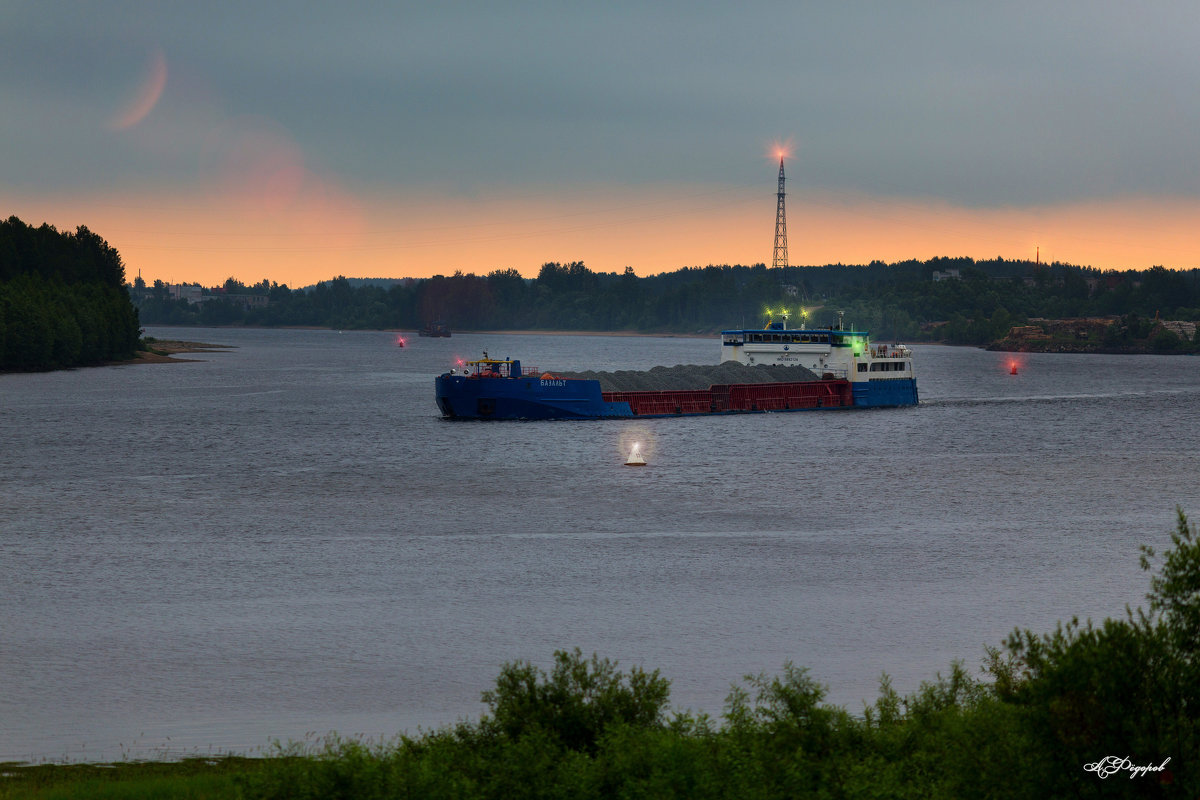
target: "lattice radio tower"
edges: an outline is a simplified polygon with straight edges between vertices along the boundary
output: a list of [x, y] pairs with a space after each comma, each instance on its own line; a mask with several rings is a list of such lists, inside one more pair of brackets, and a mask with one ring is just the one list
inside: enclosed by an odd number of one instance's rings
[[785, 181], [783, 156], [780, 160], [777, 199], [777, 215], [776, 219], [773, 260], [772, 264], [773, 268], [782, 268], [786, 271], [788, 264], [785, 203]]

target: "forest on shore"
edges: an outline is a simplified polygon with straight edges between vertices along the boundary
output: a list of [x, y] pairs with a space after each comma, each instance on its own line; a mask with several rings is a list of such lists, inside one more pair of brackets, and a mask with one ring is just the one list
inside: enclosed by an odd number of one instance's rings
[[[526, 278], [513, 269], [497, 269], [482, 275], [461, 272], [424, 279], [351, 279], [341, 276], [298, 290], [265, 280], [249, 286], [231, 278], [220, 287], [189, 286], [185, 297], [159, 280], [148, 286], [139, 278], [127, 286], [121, 255], [97, 234], [82, 226], [70, 234], [45, 223], [36, 229], [13, 216], [0, 224], [0, 371], [55, 369], [131, 358], [139, 344], [140, 324], [280, 326], [413, 330], [440, 321], [454, 330], [535, 330], [708, 334], [727, 328], [756, 327], [787, 312], [790, 324], [828, 325], [843, 311], [847, 323], [880, 339], [1044, 350], [1181, 353], [1200, 352], [1200, 328], [1162, 325], [1163, 321], [1200, 321], [1200, 270], [1099, 270], [1062, 263], [1044, 264], [1023, 260], [951, 258], [768, 269], [764, 264], [690, 267], [639, 278], [629, 266], [621, 273], [596, 273], [580, 262], [543, 264], [535, 278]], [[1009, 331], [1032, 325], [1033, 335], [1014, 341]], [[1055, 325], [1064, 318], [1081, 320], [1077, 325]]]
[[74, 233], [60, 231], [46, 223], [35, 229], [14, 216], [0, 223], [0, 372], [67, 368], [132, 358], [140, 337], [139, 319], [126, 286], [124, 267], [119, 253], [97, 234], [80, 225]]
[[231, 278], [223, 286], [205, 290], [200, 302], [171, 298], [164, 284], [132, 287], [144, 324], [295, 326], [413, 330], [438, 320], [457, 330], [558, 330], [696, 334], [761, 324], [767, 312], [789, 311], [791, 324], [799, 324], [802, 310], [818, 309], [806, 320], [810, 325], [831, 323], [835, 311], [844, 311], [846, 321], [880, 339], [987, 345], [1031, 319], [1122, 317], [1125, 321], [1110, 343], [1113, 350], [1132, 347], [1159, 352], [1191, 352], [1197, 342], [1155, 328], [1148, 343], [1133, 339], [1145, 320], [1200, 320], [1200, 270], [1179, 271], [1156, 267], [1139, 271], [1104, 271], [1067, 264], [998, 259], [979, 261], [964, 257], [858, 265], [832, 265], [771, 269], [763, 265], [690, 267], [641, 278], [628, 268], [622, 273], [595, 273], [580, 262], [543, 264], [536, 278], [524, 278], [513, 268], [480, 275], [460, 272], [426, 279], [332, 279], [301, 290], [265, 281], [247, 286]]
[[825, 702], [825, 688], [802, 667], [786, 663], [778, 675], [750, 675], [732, 687], [720, 719], [670, 707], [670, 682], [656, 670], [622, 669], [613, 661], [575, 649], [558, 651], [549, 670], [521, 661], [504, 664], [492, 688], [481, 694], [486, 710], [479, 718], [382, 742], [336, 737], [277, 745], [262, 758], [201, 755], [178, 762], [129, 762], [113, 765], [5, 765], [0, 798], [244, 798], [251, 800], [417, 798], [563, 798], [569, 800], [620, 798], [678, 798], [682, 800], [917, 798], [924, 800], [990, 798], [1196, 798], [1200, 793], [1200, 535], [1179, 509], [1170, 547], [1161, 553], [1142, 547], [1141, 565], [1149, 574], [1148, 606], [1097, 624], [1072, 620], [1047, 634], [1015, 629], [1000, 646], [985, 650], [984, 670], [978, 677], [959, 663], [904, 697], [883, 677], [877, 699], [858, 714]]

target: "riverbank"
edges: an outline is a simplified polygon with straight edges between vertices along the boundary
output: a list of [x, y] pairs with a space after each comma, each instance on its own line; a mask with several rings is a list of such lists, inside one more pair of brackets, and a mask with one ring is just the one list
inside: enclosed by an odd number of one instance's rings
[[203, 360], [191, 358], [179, 358], [180, 355], [227, 352], [235, 346], [177, 340], [162, 340], [151, 337], [147, 337], [142, 341], [146, 349], [137, 351], [136, 356], [131, 360], [109, 362], [105, 365], [165, 363], [183, 363]]
[[227, 352], [236, 346], [176, 340], [159, 340], [147, 336], [138, 346], [146, 348], [135, 351], [135, 355], [130, 358], [64, 367], [45, 367], [37, 369], [11, 370], [0, 370], [0, 375], [30, 372], [40, 372], [141, 364], [185, 363], [201, 361], [205, 359], [178, 357], [183, 355]]
[[1075, 353], [1125, 355], [1163, 354], [1170, 355], [1193, 354], [1200, 352], [1200, 342], [1196, 338], [1197, 323], [1189, 321], [1165, 321], [1128, 316], [1124, 318], [1098, 318], [1053, 320], [1035, 319], [1024, 325], [1012, 327], [1005, 336], [989, 344], [986, 349], [996, 351], [1035, 353]]
[[[718, 335], [719, 331], [703, 331], [692, 333], [670, 332], [648, 332], [624, 330], [609, 331], [595, 330], [489, 329], [485, 330], [465, 329], [455, 329], [452, 333], [476, 335], [542, 335], [565, 336], [595, 336], [677, 338], [710, 338]], [[419, 330], [412, 328], [353, 328], [345, 329], [323, 326], [287, 325], [202, 325], [191, 324], [175, 325], [156, 323], [151, 327], [160, 328], [207, 328], [215, 330], [230, 329], [275, 330], [321, 330], [343, 332], [347, 331], [362, 332], [376, 331], [409, 335], [414, 338], [419, 337]], [[221, 347], [218, 345], [202, 345], [210, 347]]]
[[623, 330], [619, 331], [548, 330], [547, 330], [458, 330], [459, 334], [508, 335], [541, 335], [564, 336], [592, 336], [674, 338], [699, 338], [704, 339], [716, 336], [717, 332], [684, 333], [672, 332], [643, 332]]

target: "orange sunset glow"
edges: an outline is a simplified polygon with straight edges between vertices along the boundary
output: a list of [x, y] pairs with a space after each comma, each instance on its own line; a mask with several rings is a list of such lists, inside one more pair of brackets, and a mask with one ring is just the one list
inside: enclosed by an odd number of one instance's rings
[[[626, 191], [609, 187], [569, 206], [549, 193], [525, 190], [508, 200], [502, 192], [465, 198], [431, 192], [423, 201], [355, 194], [342, 187], [312, 179], [285, 159], [255, 191], [240, 192], [221, 185], [204, 194], [180, 195], [146, 192], [60, 198], [3, 198], [7, 207], [30, 224], [50, 223], [66, 231], [82, 223], [106, 238], [123, 256], [129, 278], [215, 285], [230, 277], [249, 283], [266, 279], [295, 287], [340, 275], [356, 277], [416, 277], [513, 268], [531, 278], [545, 261], [582, 261], [595, 272], [622, 271], [628, 264], [641, 276], [707, 264], [749, 264], [770, 262], [774, 200], [770, 189], [671, 187]], [[963, 255], [979, 258], [1033, 259], [1039, 248], [1042, 262], [1059, 261], [1108, 269], [1196, 266], [1200, 249], [1194, 221], [1200, 213], [1200, 201], [1134, 199], [1026, 209], [969, 209], [938, 203], [799, 192], [788, 195], [789, 252], [792, 265], [850, 264]]]

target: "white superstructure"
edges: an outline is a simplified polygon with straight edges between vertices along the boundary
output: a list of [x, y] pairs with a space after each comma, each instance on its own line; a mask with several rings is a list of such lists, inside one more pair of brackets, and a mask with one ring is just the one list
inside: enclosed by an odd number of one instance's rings
[[829, 328], [787, 328], [785, 323], [769, 322], [765, 328], [722, 331], [721, 361], [737, 361], [750, 365], [778, 365], [803, 366], [820, 376], [847, 379], [861, 393], [867, 391], [889, 397], [898, 392], [916, 392], [912, 350], [903, 344], [872, 344], [868, 332], [844, 329], [840, 312], [837, 324]]

